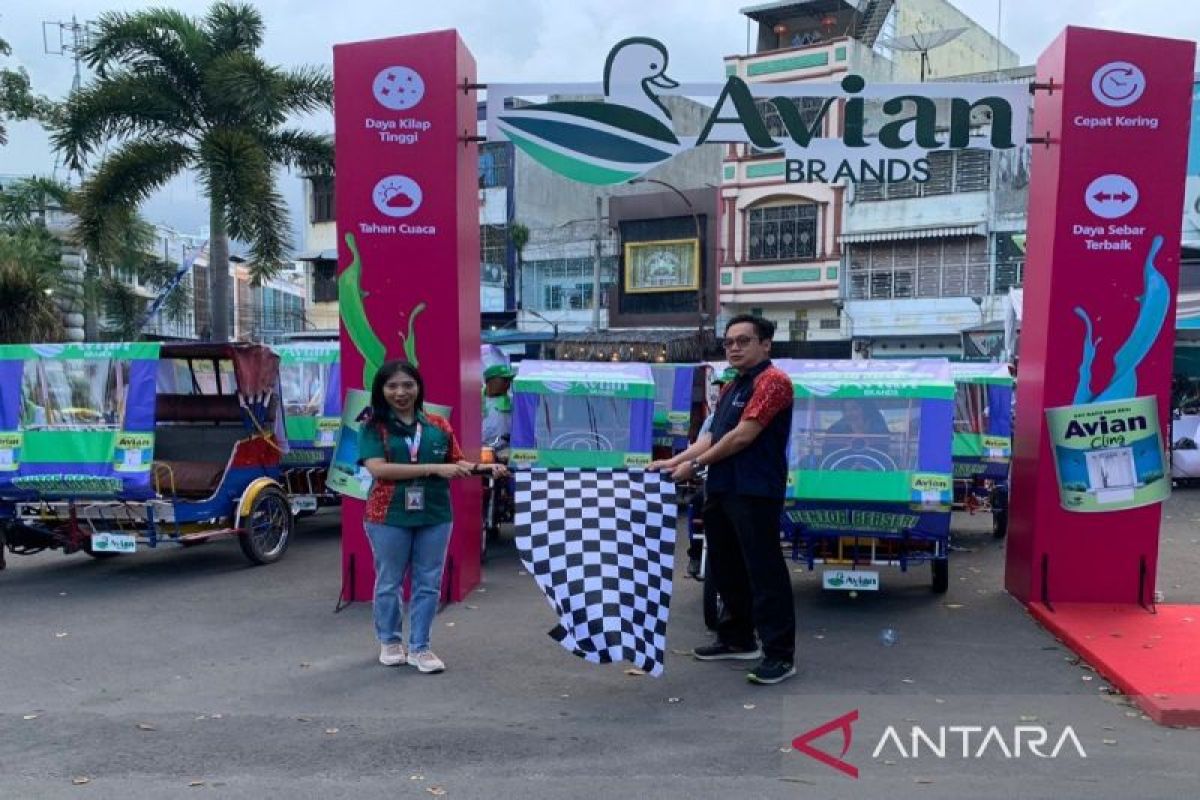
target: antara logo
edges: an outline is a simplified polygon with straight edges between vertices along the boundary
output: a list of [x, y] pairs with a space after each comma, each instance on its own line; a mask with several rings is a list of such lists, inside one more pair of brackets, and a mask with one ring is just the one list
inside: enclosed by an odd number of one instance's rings
[[[975, 760], [990, 758], [1016, 759], [1027, 758], [1056, 759], [1062, 754], [1088, 758], [1085, 749], [1071, 726], [1067, 726], [1055, 736], [1048, 727], [1035, 725], [1016, 725], [1009, 730], [993, 725], [949, 725], [928, 729], [914, 724], [905, 732], [890, 724], [880, 737], [871, 754], [871, 760], [896, 757], [907, 760], [931, 757], [941, 760], [952, 758]], [[859, 768], [845, 759], [853, 743], [853, 725], [859, 721], [859, 713], [856, 709], [797, 736], [792, 741], [793, 749], [854, 779], [859, 777]], [[840, 752], [836, 756], [814, 746], [815, 741], [835, 732], [840, 734], [841, 743]]]

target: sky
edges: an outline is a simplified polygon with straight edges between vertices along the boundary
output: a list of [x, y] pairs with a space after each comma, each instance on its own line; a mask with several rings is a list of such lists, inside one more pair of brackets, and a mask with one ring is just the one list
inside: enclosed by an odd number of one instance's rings
[[[722, 56], [746, 52], [747, 25], [738, 9], [758, 2], [730, 0], [339, 0], [268, 0], [256, 3], [266, 22], [266, 39], [261, 55], [278, 65], [331, 64], [331, 47], [337, 43], [456, 27], [477, 59], [480, 81], [576, 82], [598, 80], [609, 48], [623, 37], [647, 34], [669, 45], [672, 77], [685, 82], [722, 80]], [[999, 24], [1000, 38], [1030, 64], [1067, 23], [1200, 40], [1200, 3], [1195, 0], [952, 0], [957, 7], [993, 33]], [[199, 16], [208, 8], [208, 0], [173, 0], [156, 3], [115, 0], [0, 0], [0, 34], [14, 49], [4, 65], [26, 67], [37, 92], [59, 99], [69, 92], [74, 71], [71, 58], [45, 53], [42, 22], [97, 19], [102, 12], [164, 5]], [[151, 198], [143, 210], [148, 219], [194, 234], [206, 225], [207, 213], [195, 180], [185, 176]], [[57, 162], [44, 131], [30, 122], [9, 125], [9, 145], [0, 148], [0, 174], [53, 174]], [[302, 227], [302, 189], [298, 178], [285, 175], [282, 184], [299, 231]], [[332, 118], [321, 114], [298, 122], [311, 130], [332, 131]], [[49, 36], [57, 46], [58, 30], [52, 27]]]

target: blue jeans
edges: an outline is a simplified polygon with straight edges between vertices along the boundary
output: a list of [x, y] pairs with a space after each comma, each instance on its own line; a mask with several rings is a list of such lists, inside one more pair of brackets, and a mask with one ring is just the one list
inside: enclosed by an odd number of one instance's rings
[[403, 642], [401, 588], [406, 571], [411, 573], [411, 581], [409, 650], [416, 651], [428, 649], [432, 622], [436, 612], [452, 523], [406, 528], [368, 522], [364, 525], [372, 548], [376, 575], [373, 613], [377, 639], [384, 644]]

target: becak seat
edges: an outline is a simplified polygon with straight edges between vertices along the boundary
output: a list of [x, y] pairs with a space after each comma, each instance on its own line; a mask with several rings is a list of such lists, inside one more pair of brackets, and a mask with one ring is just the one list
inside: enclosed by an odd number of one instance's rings
[[153, 464], [153, 470], [155, 485], [158, 492], [163, 495], [199, 498], [210, 497], [216, 490], [224, 474], [226, 464], [218, 462], [170, 460], [156, 460]]

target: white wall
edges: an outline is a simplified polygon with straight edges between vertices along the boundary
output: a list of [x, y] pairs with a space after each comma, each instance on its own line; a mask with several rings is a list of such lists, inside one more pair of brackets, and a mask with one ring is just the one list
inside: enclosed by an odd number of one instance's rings
[[909, 336], [959, 334], [963, 329], [1003, 320], [1005, 296], [991, 295], [984, 298], [983, 306], [977, 306], [970, 297], [886, 300], [867, 300], [847, 301], [843, 314], [843, 328], [855, 338], [878, 336]]
[[847, 203], [843, 220], [843, 233], [882, 231], [921, 227], [975, 225], [986, 222], [989, 215], [989, 198], [987, 192], [970, 192], [919, 198]]

